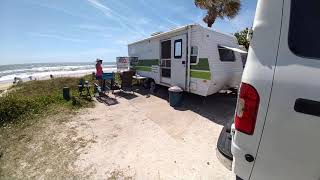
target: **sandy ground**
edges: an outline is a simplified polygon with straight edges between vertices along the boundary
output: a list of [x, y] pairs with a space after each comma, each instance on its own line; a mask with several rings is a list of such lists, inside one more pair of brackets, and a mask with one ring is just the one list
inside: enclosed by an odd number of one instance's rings
[[184, 106], [178, 109], [170, 107], [165, 97], [152, 96], [148, 98], [146, 96], [138, 94], [134, 95], [121, 94], [115, 99], [107, 98], [101, 103], [97, 103], [96, 107], [75, 117], [68, 125], [71, 128], [77, 128], [79, 137], [93, 138], [95, 142], [89, 145], [79, 157], [75, 164], [79, 168], [78, 171], [86, 172], [86, 176], [95, 179], [113, 178], [136, 179], [230, 179], [235, 179], [230, 171], [223, 167], [216, 157], [216, 143], [223, 124], [228, 118], [232, 118], [234, 110], [235, 97], [231, 95], [218, 95], [208, 98], [204, 105], [201, 99], [197, 96], [192, 95], [188, 96]]
[[12, 84], [13, 83], [0, 83], [0, 92], [2, 90], [3, 91], [9, 88]]
[[46, 118], [33, 122], [23, 128], [8, 127], [0, 129], [0, 179], [90, 179], [127, 180], [131, 179], [144, 180], [169, 180], [183, 179], [220, 180], [235, 179], [231, 172], [224, 167], [218, 160], [216, 156], [216, 144], [221, 128], [233, 117], [236, 100], [236, 96], [231, 94], [217, 94], [209, 97], [204, 101], [198, 96], [189, 94], [185, 98], [184, 105], [176, 109], [170, 107], [167, 101], [168, 95], [163, 87], [157, 94], [148, 97], [146, 91], [133, 94], [117, 93], [115, 99], [113, 95], [99, 99], [95, 108], [83, 109], [78, 112], [61, 111], [57, 114], [50, 115]]

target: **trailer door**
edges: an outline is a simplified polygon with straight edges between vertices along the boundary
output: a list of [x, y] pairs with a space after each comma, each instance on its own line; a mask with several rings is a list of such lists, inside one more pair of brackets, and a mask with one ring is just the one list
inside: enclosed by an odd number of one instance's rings
[[171, 85], [174, 86], [178, 86], [185, 90], [186, 86], [186, 81], [187, 53], [187, 42], [186, 33], [182, 35], [176, 36], [172, 38], [171, 39], [172, 47], [171, 45], [172, 50], [171, 51], [172, 54], [171, 59]]

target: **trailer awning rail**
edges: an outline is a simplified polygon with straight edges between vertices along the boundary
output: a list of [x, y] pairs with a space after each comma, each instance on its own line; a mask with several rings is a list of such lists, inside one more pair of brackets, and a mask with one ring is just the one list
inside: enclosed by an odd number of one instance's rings
[[227, 46], [219, 45], [219, 46], [233, 51], [241, 53], [245, 53], [245, 54], [249, 52], [242, 50], [238, 48], [229, 47]]

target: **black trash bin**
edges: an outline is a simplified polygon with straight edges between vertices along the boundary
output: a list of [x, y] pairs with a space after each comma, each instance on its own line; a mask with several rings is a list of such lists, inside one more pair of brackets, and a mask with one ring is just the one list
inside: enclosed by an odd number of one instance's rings
[[183, 95], [183, 91], [180, 87], [176, 86], [172, 86], [174, 87], [170, 87], [168, 91], [169, 91], [169, 100], [170, 106], [174, 107], [178, 107], [182, 105]]
[[70, 91], [69, 87], [64, 87], [63, 90], [63, 98], [68, 101], [70, 100]]

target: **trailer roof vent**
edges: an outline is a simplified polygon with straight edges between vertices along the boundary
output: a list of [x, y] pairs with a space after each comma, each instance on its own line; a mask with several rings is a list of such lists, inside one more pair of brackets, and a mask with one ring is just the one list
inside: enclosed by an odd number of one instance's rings
[[159, 32], [155, 32], [151, 34], [151, 36], [155, 36], [160, 34], [164, 32], [161, 31], [157, 31]]

